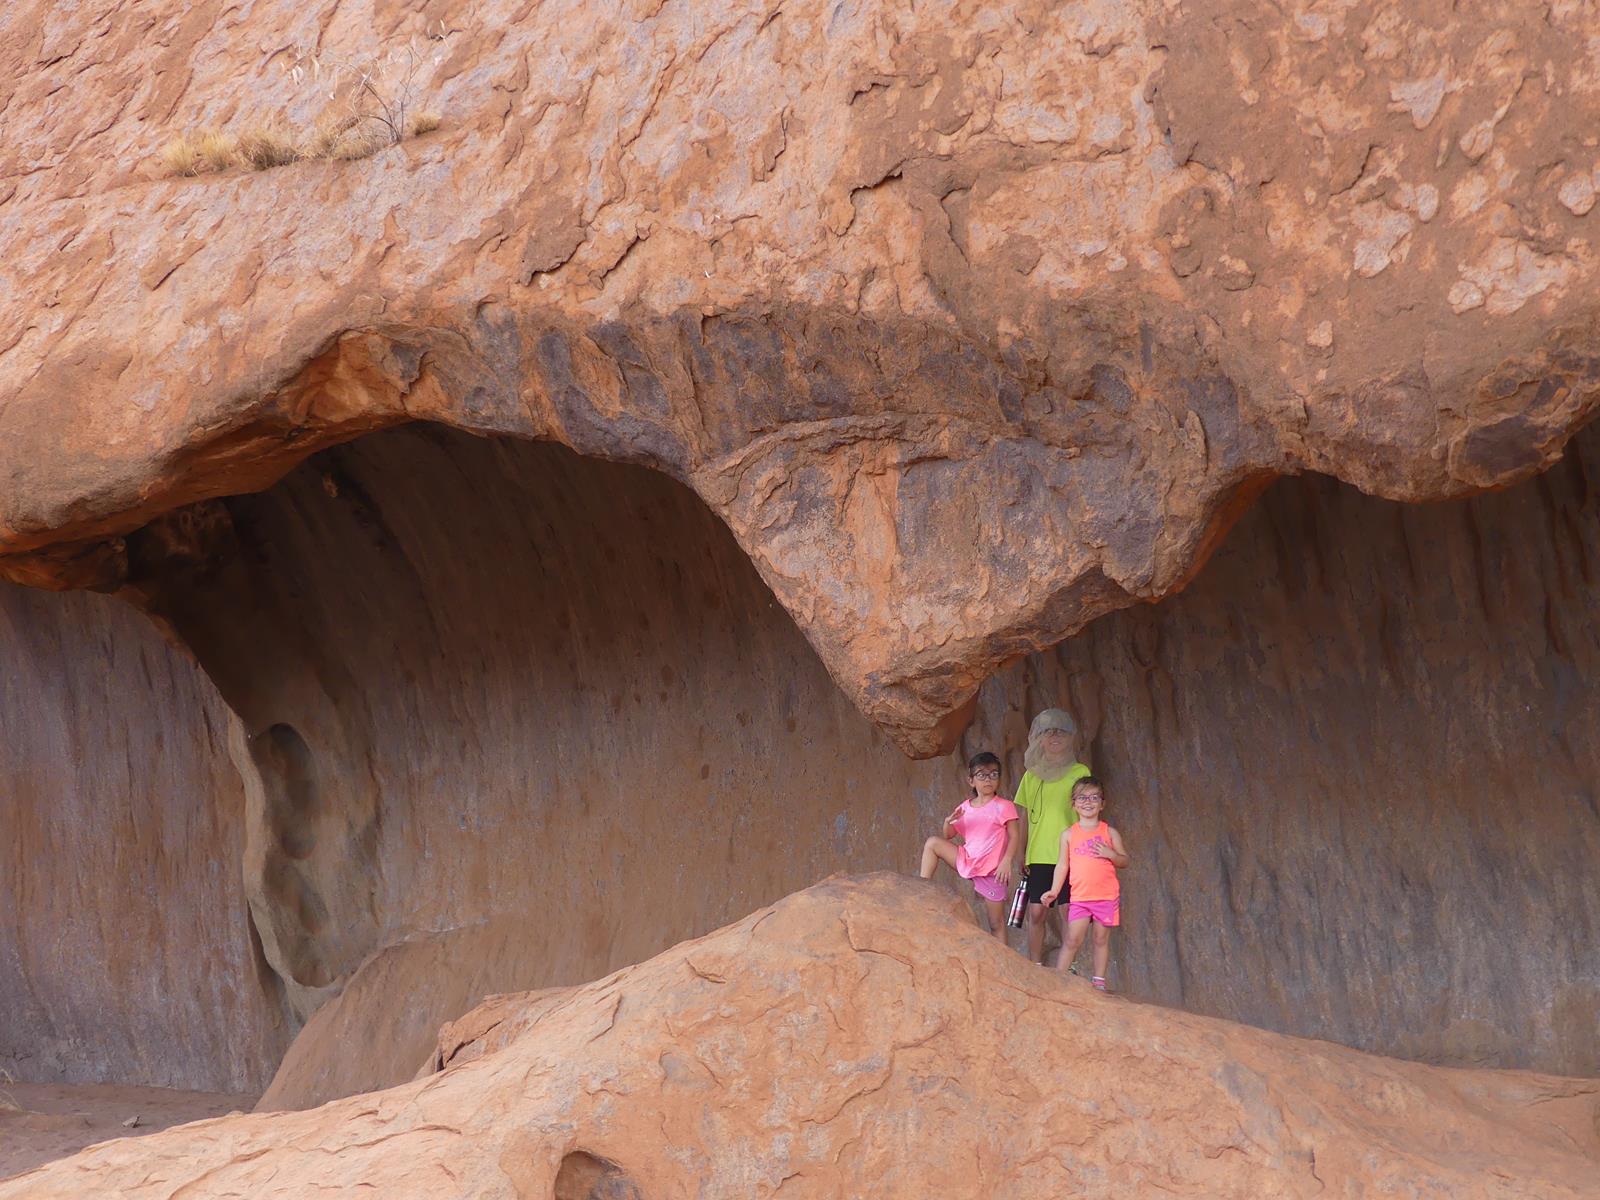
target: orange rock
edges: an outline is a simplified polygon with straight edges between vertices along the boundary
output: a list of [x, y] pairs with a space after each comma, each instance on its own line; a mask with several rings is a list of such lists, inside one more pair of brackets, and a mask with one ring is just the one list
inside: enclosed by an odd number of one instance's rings
[[1457, 1071], [1413, 1065], [1129, 1002], [1031, 964], [980, 933], [945, 892], [898, 876], [832, 879], [715, 933], [587, 986], [498, 1001], [443, 1031], [437, 1075], [304, 1112], [229, 1117], [99, 1146], [0, 1186], [0, 1198], [285, 1196], [374, 1192], [387, 1197], [748, 1197], [781, 1191], [801, 1197], [1039, 1195], [1245, 1197], [1406, 1194], [1551, 1200], [1592, 1195], [1600, 1155], [1600, 1083], [1534, 1075]]
[[[661, 6], [491, 3], [455, 28], [393, 0], [306, 20], [297, 5], [257, 4], [213, 25], [178, 3], [74, 8], [29, 0], [10, 6], [0, 52], [8, 135], [0, 149], [0, 308], [14, 315], [0, 350], [0, 572], [26, 582], [114, 588], [127, 576], [117, 537], [186, 502], [263, 487], [316, 448], [409, 420], [567, 443], [585, 454], [650, 464], [693, 486], [734, 533], [856, 704], [918, 756], [949, 746], [978, 684], [1000, 663], [1065, 637], [1099, 614], [1178, 589], [1266, 479], [1316, 469], [1394, 498], [1427, 499], [1498, 487], [1549, 464], [1596, 405], [1591, 298], [1597, 267], [1580, 186], [1597, 165], [1581, 139], [1600, 122], [1600, 81], [1585, 52], [1588, 11], [1518, 2], [1492, 12], [1400, 12], [1368, 0], [1333, 16], [1286, 14], [1245, 3], [964, 3], [942, 9], [772, 1]], [[180, 177], [159, 161], [164, 143], [213, 125], [234, 136], [280, 120], [309, 131], [328, 99], [294, 64], [402, 51], [420, 51], [405, 86], [442, 124], [368, 157]]]

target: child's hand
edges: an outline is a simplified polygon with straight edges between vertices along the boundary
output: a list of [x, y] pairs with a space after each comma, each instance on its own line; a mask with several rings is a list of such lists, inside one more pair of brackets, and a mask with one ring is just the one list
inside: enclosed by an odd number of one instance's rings
[[1115, 850], [1107, 844], [1103, 842], [1094, 842], [1090, 848], [1091, 852], [1095, 857], [1103, 859], [1113, 859], [1117, 856]]
[[1014, 874], [1012, 864], [1008, 861], [1003, 861], [998, 866], [995, 873], [997, 878], [1003, 887], [1009, 888], [1012, 882]]
[[1049, 890], [1040, 897], [1040, 904], [1047, 907], [1053, 903], [1058, 895], [1058, 890]]

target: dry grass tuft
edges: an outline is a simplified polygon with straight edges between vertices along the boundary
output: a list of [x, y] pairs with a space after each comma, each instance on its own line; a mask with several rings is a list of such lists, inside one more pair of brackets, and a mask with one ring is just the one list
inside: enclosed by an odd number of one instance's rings
[[417, 136], [440, 128], [441, 114], [428, 109], [404, 118], [403, 134], [394, 122], [402, 117], [355, 111], [341, 105], [341, 111], [328, 110], [309, 132], [298, 138], [277, 119], [256, 126], [238, 137], [209, 126], [196, 134], [182, 134], [162, 149], [160, 156], [165, 166], [174, 174], [190, 176], [237, 167], [263, 170], [304, 160], [325, 159], [353, 160], [367, 157], [409, 136]]
[[198, 174], [204, 169], [203, 162], [193, 138], [186, 134], [172, 140], [161, 150], [161, 160], [174, 173], [185, 176], [193, 176]]
[[295, 162], [301, 156], [291, 135], [280, 126], [266, 125], [253, 128], [244, 134], [238, 141], [238, 155], [244, 164], [256, 170], [263, 170]]
[[209, 170], [222, 171], [238, 164], [238, 140], [233, 136], [211, 127], [200, 132], [194, 143], [195, 148], [204, 167]]
[[339, 134], [330, 147], [326, 157], [345, 160], [353, 160], [367, 157], [393, 144], [393, 139], [386, 129], [363, 122]]
[[336, 117], [326, 114], [317, 123], [300, 148], [301, 157], [311, 159], [323, 159], [332, 157], [340, 139], [359, 123], [359, 117], [348, 115]]

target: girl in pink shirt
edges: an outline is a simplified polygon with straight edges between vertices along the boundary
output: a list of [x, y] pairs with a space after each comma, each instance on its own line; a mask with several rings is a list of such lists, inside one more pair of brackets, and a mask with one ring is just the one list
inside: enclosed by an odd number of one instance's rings
[[1063, 888], [1070, 887], [1066, 937], [1058, 962], [1058, 970], [1069, 970], [1092, 925], [1094, 974], [1091, 981], [1096, 990], [1106, 991], [1110, 930], [1120, 924], [1120, 882], [1117, 872], [1128, 867], [1131, 861], [1119, 832], [1101, 818], [1105, 800], [1102, 786], [1093, 776], [1085, 776], [1074, 783], [1070, 799], [1080, 819], [1061, 834], [1059, 861], [1050, 891], [1045, 893], [1041, 903], [1048, 904], [1056, 900]]
[[[933, 876], [941, 860], [955, 869], [958, 875], [971, 881], [978, 896], [985, 902], [992, 934], [1004, 942], [1006, 937], [1005, 902], [1012, 878], [1019, 834], [1019, 813], [1012, 801], [998, 795], [1001, 763], [995, 754], [984, 752], [968, 760], [969, 782], [973, 793], [943, 822], [942, 836], [928, 837], [923, 848], [920, 875], [926, 880]], [[951, 839], [960, 836], [960, 845]]]

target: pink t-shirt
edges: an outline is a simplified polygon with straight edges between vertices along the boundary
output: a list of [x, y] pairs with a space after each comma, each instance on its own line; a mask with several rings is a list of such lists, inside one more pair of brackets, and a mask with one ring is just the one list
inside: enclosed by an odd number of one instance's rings
[[1006, 824], [1019, 819], [1019, 812], [1011, 801], [997, 795], [984, 804], [974, 805], [970, 799], [961, 804], [952, 823], [954, 829], [964, 840], [957, 852], [957, 872], [963, 878], [977, 878], [993, 874], [1004, 859], [1007, 840]]

